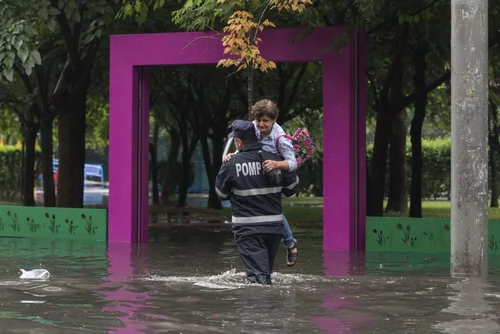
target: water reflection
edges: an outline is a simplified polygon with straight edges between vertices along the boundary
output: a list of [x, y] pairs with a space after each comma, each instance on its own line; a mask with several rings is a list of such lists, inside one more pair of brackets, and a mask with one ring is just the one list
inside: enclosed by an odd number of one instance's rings
[[325, 333], [333, 334], [342, 332], [345, 326], [345, 321], [342, 321], [342, 313], [345, 313], [351, 304], [346, 298], [347, 296], [339, 291], [334, 291], [329, 293], [324, 297], [324, 301], [321, 306], [327, 311], [333, 315], [329, 316], [316, 316], [312, 317], [312, 321], [315, 325], [324, 330]]
[[132, 262], [142, 265], [147, 264], [149, 248], [147, 244], [140, 246], [123, 243], [109, 243], [107, 252], [108, 266], [108, 274], [102, 278], [103, 283], [100, 284], [97, 292], [104, 295], [104, 299], [109, 305], [102, 308], [102, 312], [111, 312], [122, 324], [121, 326], [111, 327], [114, 333], [123, 333], [142, 332], [147, 328], [144, 322], [135, 321], [134, 316], [137, 311], [151, 304], [147, 299], [148, 296], [156, 293], [156, 291], [138, 291], [127, 283], [133, 280], [133, 276], [137, 274]]
[[360, 275], [364, 274], [365, 270], [365, 254], [363, 253], [340, 251], [336, 251], [325, 250], [323, 253], [323, 260], [324, 274], [327, 276], [343, 276]]
[[448, 285], [452, 290], [451, 294], [448, 298], [450, 304], [440, 312], [447, 314], [454, 315], [454, 319], [448, 321], [440, 322], [434, 327], [444, 333], [482, 333], [486, 334], [491, 333], [500, 333], [500, 327], [497, 321], [498, 315], [498, 309], [493, 306], [491, 302], [487, 300], [486, 296], [492, 297], [496, 300], [498, 308], [498, 299], [500, 295], [491, 293], [492, 286], [485, 279], [472, 277], [459, 278], [458, 282]]

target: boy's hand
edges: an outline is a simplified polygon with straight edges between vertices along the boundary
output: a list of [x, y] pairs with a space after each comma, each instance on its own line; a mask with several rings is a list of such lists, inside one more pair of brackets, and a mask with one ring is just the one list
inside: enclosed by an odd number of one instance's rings
[[279, 169], [279, 166], [276, 164], [279, 162], [272, 160], [265, 160], [263, 163], [263, 168], [266, 173], [271, 171], [274, 170]]
[[231, 153], [227, 154], [227, 155], [223, 157], [222, 161], [223, 163], [227, 163], [230, 159], [231, 160], [232, 155], [234, 155], [234, 153]]

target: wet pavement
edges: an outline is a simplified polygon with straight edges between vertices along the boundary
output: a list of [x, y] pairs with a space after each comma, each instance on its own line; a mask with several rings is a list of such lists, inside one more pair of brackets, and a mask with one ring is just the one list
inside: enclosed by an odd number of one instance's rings
[[[385, 253], [352, 254], [322, 251], [320, 231], [296, 231], [296, 237], [300, 239], [300, 262], [294, 267], [285, 267], [285, 249], [279, 251], [272, 287], [245, 285], [243, 270], [228, 226], [217, 228], [174, 228], [152, 231], [149, 245], [135, 245], [0, 238], [0, 315], [1, 333], [499, 333], [500, 289], [500, 269], [497, 258], [490, 258], [490, 275], [487, 281], [470, 278], [449, 278], [449, 255]], [[52, 276], [44, 281], [19, 279], [21, 269], [46, 268]]]

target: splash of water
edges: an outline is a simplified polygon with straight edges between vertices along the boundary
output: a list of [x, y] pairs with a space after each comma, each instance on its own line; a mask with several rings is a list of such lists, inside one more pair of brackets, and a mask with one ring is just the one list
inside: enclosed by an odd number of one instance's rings
[[[249, 287], [270, 287], [253, 284], [247, 284], [244, 272], [237, 272], [235, 268], [217, 275], [205, 276], [168, 276], [154, 275], [144, 278], [144, 280], [151, 281], [171, 283], [179, 283], [190, 284], [211, 289], [219, 289], [230, 290]], [[296, 274], [285, 274], [276, 272], [272, 275], [273, 287], [286, 288], [305, 288], [309, 290], [313, 288], [311, 284], [331, 281], [331, 278], [314, 275]]]

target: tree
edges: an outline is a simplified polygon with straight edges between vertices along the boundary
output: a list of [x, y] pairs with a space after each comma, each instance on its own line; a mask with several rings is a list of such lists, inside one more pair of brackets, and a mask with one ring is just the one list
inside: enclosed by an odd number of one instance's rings
[[495, 52], [490, 56], [489, 95], [489, 134], [488, 139], [490, 163], [490, 173], [491, 177], [490, 181], [491, 197], [490, 207], [498, 207], [499, 188], [498, 181], [498, 155], [500, 152], [500, 128], [498, 116], [498, 107], [500, 104], [500, 84], [498, 80], [500, 69], [498, 66], [498, 56]]
[[[412, 177], [410, 201], [410, 217], [422, 218], [422, 145], [421, 141], [423, 124], [426, 113], [427, 98], [427, 94], [414, 103], [415, 112], [411, 124], [411, 129], [412, 167], [411, 169]], [[414, 54], [414, 67], [415, 65], [414, 81], [415, 89], [420, 90], [425, 88], [426, 60], [427, 51], [424, 45]]]
[[[154, 115], [169, 131], [172, 140], [172, 144], [170, 148], [167, 168], [168, 169], [163, 188], [169, 195], [173, 190], [170, 185], [178, 185], [178, 195], [176, 207], [184, 207], [186, 202], [188, 188], [192, 184], [193, 178], [191, 159], [200, 140], [200, 135], [190, 127], [190, 118], [194, 116], [192, 110], [194, 103], [192, 96], [191, 86], [189, 74], [180, 67], [168, 67], [152, 74], [153, 82], [158, 83], [152, 87], [155, 91]], [[177, 83], [172, 87], [166, 87], [159, 81], [163, 75], [169, 78], [171, 81]], [[180, 152], [181, 160], [180, 167], [177, 163], [177, 158]], [[171, 123], [175, 123], [174, 127]]]
[[[85, 124], [86, 102], [90, 77], [105, 24], [113, 21], [115, 13], [113, 6], [117, 1], [95, 0], [91, 6], [82, 0], [22, 2], [10, 0], [1, 2], [2, 17], [9, 17], [8, 21], [2, 21], [3, 27], [14, 27], [14, 33], [18, 33], [20, 38], [7, 37], [11, 45], [18, 48], [17, 57], [23, 71], [30, 76], [34, 66], [41, 63], [40, 55], [36, 50], [36, 35], [41, 32], [50, 31], [60, 34], [66, 55], [64, 64], [58, 73], [57, 83], [48, 91], [49, 87], [39, 87], [46, 90], [55, 113], [58, 117], [59, 154], [60, 158], [58, 191], [59, 197], [58, 206], [69, 207], [81, 207], [83, 203], [83, 175], [85, 156]], [[12, 80], [14, 68], [13, 64], [16, 59], [11, 52], [3, 56], [2, 76], [8, 80]], [[5, 42], [1, 45], [6, 48]]]
[[51, 0], [48, 9], [54, 14], [53, 19], [61, 34], [66, 48], [66, 60], [57, 83], [52, 92], [53, 104], [58, 117], [59, 158], [58, 207], [83, 207], [83, 189], [84, 183], [86, 104], [91, 73], [103, 33], [105, 22], [111, 22], [114, 15], [113, 1], [96, 0], [91, 5], [81, 0], [68, 0], [63, 7], [59, 5], [57, 0]]
[[[257, 45], [262, 41], [258, 34], [268, 27], [275, 27], [275, 24], [266, 17], [269, 11], [288, 12], [300, 13], [306, 9], [306, 5], [312, 4], [311, 0], [225, 0], [185, 1], [182, 8], [173, 12], [173, 21], [181, 27], [188, 30], [202, 31], [219, 29], [221, 22], [226, 22], [222, 29], [223, 33], [219, 36], [224, 47], [224, 52], [228, 57], [219, 61], [217, 66], [236, 67], [235, 72], [247, 69], [248, 73], [247, 90], [247, 102], [250, 117], [250, 111], [253, 104], [253, 71], [258, 70], [264, 72], [276, 68], [276, 64], [263, 58]], [[124, 17], [135, 16], [138, 22], [144, 22], [151, 7], [158, 9], [165, 5], [165, 0], [154, 0], [149, 2], [139, 1], [123, 0], [123, 6], [120, 14]]]
[[[22, 130], [26, 145], [25, 155], [23, 191], [23, 205], [35, 205], [33, 193], [34, 185], [35, 145], [39, 124], [35, 117], [38, 107], [34, 97], [35, 91], [29, 78], [35, 66], [41, 64], [40, 54], [37, 50], [37, 34], [29, 22], [22, 18], [22, 8], [13, 1], [3, 1], [0, 5], [0, 14], [3, 18], [0, 24], [0, 82], [13, 82], [16, 73], [25, 90], [25, 96], [21, 97], [13, 91], [20, 92], [14, 86], [4, 87], [11, 92], [9, 100], [3, 99], [16, 113], [22, 124]], [[24, 103], [29, 104], [29, 108], [23, 107]]]

